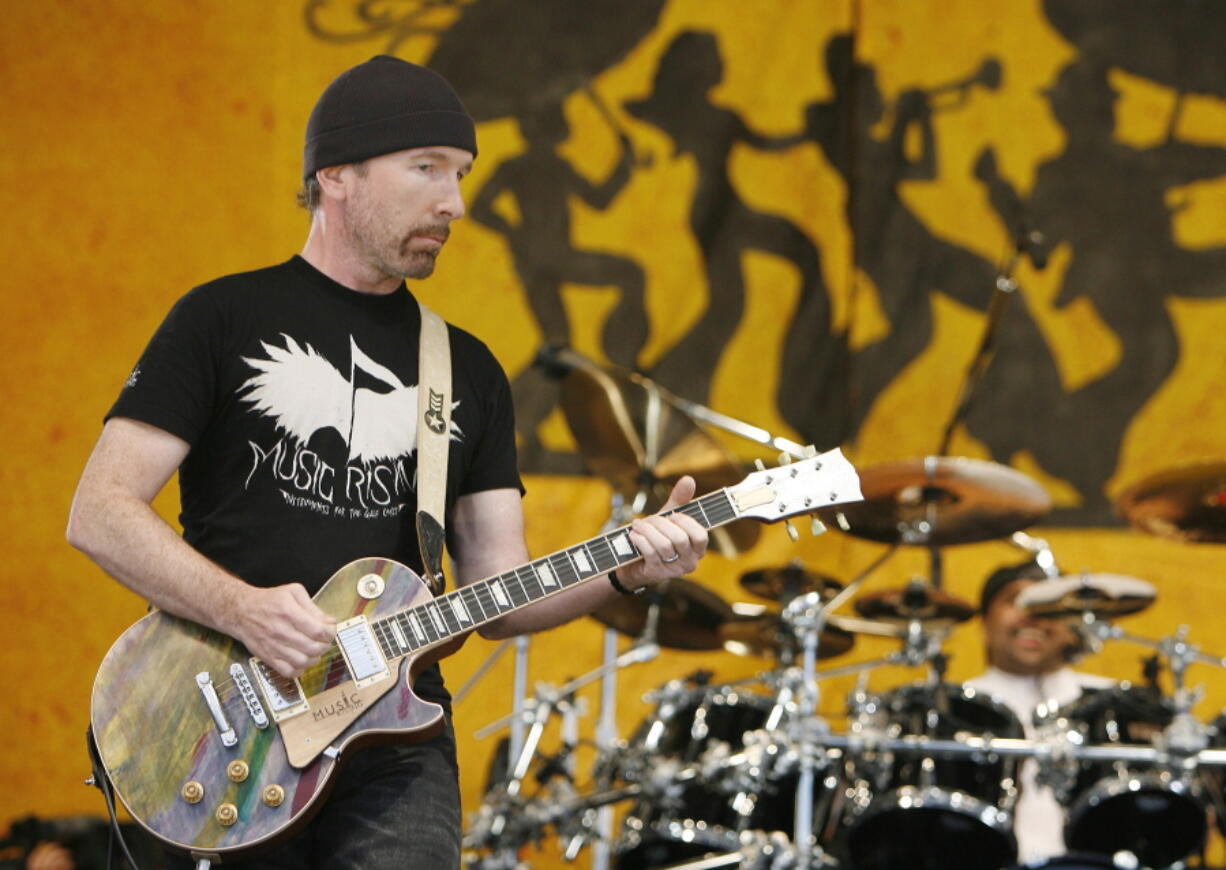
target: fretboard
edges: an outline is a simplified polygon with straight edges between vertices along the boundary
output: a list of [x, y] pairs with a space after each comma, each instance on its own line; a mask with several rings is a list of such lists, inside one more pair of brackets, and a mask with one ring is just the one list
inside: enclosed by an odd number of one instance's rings
[[[372, 627], [386, 658], [392, 659], [439, 644], [501, 616], [642, 558], [629, 537], [629, 526], [624, 526], [608, 533], [520, 566], [508, 572], [463, 586], [428, 602], [372, 622]], [[726, 490], [719, 490], [674, 509], [689, 516], [707, 529], [717, 528], [738, 517]]]

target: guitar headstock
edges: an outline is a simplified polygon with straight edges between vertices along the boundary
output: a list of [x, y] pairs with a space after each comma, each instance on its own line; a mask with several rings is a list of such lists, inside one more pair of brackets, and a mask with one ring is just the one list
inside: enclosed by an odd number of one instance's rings
[[863, 500], [858, 473], [838, 447], [824, 453], [774, 468], [751, 473], [740, 484], [726, 488], [738, 517], [751, 517], [767, 522], [774, 522], [839, 504]]

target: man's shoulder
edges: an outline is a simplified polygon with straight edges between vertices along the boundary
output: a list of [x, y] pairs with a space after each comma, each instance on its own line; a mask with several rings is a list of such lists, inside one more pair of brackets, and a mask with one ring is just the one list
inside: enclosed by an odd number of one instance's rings
[[295, 273], [292, 260], [255, 269], [223, 275], [196, 286], [187, 294], [191, 296], [210, 296], [216, 298], [222, 298], [249, 293], [253, 288], [275, 286], [293, 281]]

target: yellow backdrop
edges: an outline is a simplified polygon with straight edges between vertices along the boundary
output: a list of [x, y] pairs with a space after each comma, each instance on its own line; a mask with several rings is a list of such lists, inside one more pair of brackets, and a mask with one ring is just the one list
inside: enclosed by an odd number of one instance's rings
[[[301, 247], [307, 220], [294, 206], [305, 121], [316, 95], [338, 71], [387, 48], [387, 37], [328, 43], [309, 35], [299, 2], [165, 4], [53, 1], [9, 8], [0, 27], [3, 247], [6, 275], [0, 331], [6, 400], [0, 550], [10, 568], [0, 596], [6, 650], [0, 669], [9, 700], [0, 709], [0, 818], [102, 812], [99, 796], [80, 782], [89, 773], [83, 740], [93, 670], [110, 643], [144, 607], [62, 540], [69, 499], [105, 412], [149, 334], [182, 291], [216, 275], [277, 262]], [[591, 82], [638, 148], [650, 155], [609, 209], [572, 208], [574, 245], [632, 253], [647, 273], [648, 365], [681, 337], [705, 307], [699, 254], [686, 222], [696, 169], [657, 129], [631, 117], [620, 106], [649, 94], [659, 57], [678, 32], [696, 27], [718, 34], [725, 78], [709, 96], [763, 134], [786, 135], [798, 128], [804, 105], [831, 97], [819, 49], [834, 34], [852, 29], [888, 104], [905, 88], [931, 88], [963, 77], [991, 53], [1010, 71], [999, 92], [934, 116], [941, 171], [936, 179], [903, 184], [903, 199], [933, 232], [994, 262], [1008, 246], [1006, 233], [971, 174], [982, 147], [994, 145], [1002, 170], [1025, 190], [1040, 164], [1061, 150], [1064, 136], [1039, 93], [1075, 51], [1044, 19], [1038, 0], [1008, 4], [988, 13], [979, 0], [781, 0], [747, 5], [731, 0], [671, 0], [653, 30], [618, 64]], [[1177, 367], [1128, 428], [1110, 492], [1181, 462], [1223, 459], [1226, 298], [1170, 300], [1182, 352]], [[773, 153], [738, 146], [728, 168], [739, 195], [755, 209], [788, 217], [820, 248], [836, 326], [852, 326], [852, 344], [864, 345], [889, 334], [865, 276], [854, 276], [842, 178], [811, 142]], [[1134, 575], [1158, 587], [1158, 603], [1125, 627], [1156, 639], [1187, 625], [1191, 641], [1226, 656], [1223, 547], [1169, 542], [1119, 528], [1039, 528], [1065, 568]], [[936, 294], [933, 340], [879, 398], [849, 453], [859, 466], [932, 452], [983, 327], [983, 313]], [[417, 288], [431, 307], [486, 340], [512, 375], [530, 363], [540, 338], [501, 237], [474, 222], [461, 222], [434, 277]], [[713, 408], [795, 438], [774, 405], [777, 348], [797, 297], [793, 264], [768, 254], [748, 254], [745, 313], [720, 362], [710, 391]], [[1045, 272], [1020, 267], [1024, 304], [1044, 335], [1067, 386], [1085, 383], [1116, 365], [1119, 341], [1088, 301], [1056, 306], [1062, 252]], [[743, 572], [799, 559], [809, 568], [848, 580], [882, 549], [834, 532], [792, 545], [780, 529], [769, 528], [753, 550], [734, 560], [710, 557], [695, 578], [730, 601], [748, 598], [737, 582]], [[610, 489], [593, 478], [528, 476], [526, 506], [531, 550], [539, 555], [589, 537], [608, 516]], [[494, 740], [474, 740], [472, 732], [510, 709], [511, 658], [508, 654], [456, 708], [466, 811], [475, 810]], [[702, 667], [727, 680], [764, 671], [768, 660], [669, 651], [620, 675], [619, 725], [625, 736], [646, 713], [643, 692]], [[1142, 147], [1168, 136], [1175, 91], [1117, 68], [1116, 140]], [[558, 684], [599, 664], [603, 627], [582, 619], [531, 641], [531, 679]], [[592, 100], [577, 92], [564, 104], [573, 132], [561, 151], [578, 171], [599, 181], [614, 167], [618, 141]], [[1193, 250], [1226, 245], [1225, 177], [1180, 189], [1175, 238]], [[1019, 554], [1001, 543], [984, 543], [946, 551], [947, 589], [975, 601], [985, 573]], [[1177, 133], [1183, 140], [1226, 147], [1226, 101], [1190, 95], [1182, 106]], [[599, 333], [612, 292], [564, 292], [578, 349], [600, 359]], [[524, 148], [515, 122], [498, 119], [480, 126], [481, 156], [467, 185], [475, 193], [499, 163]], [[1143, 649], [1115, 643], [1083, 666], [1119, 678], [1139, 678]], [[967, 678], [983, 666], [976, 623], [951, 636], [951, 678]], [[878, 590], [927, 573], [926, 553], [911, 550], [895, 557], [866, 587]], [[1207, 718], [1226, 706], [1226, 672], [1196, 667], [1189, 674], [1205, 691], [1197, 712]], [[493, 648], [476, 638], [444, 666], [453, 690], [475, 671]], [[1076, 497], [1023, 451], [1009, 461], [1047, 484], [1057, 502]], [[557, 450], [574, 450], [560, 415], [543, 425], [541, 439]], [[838, 664], [874, 658], [893, 648], [886, 640], [863, 639]], [[418, 61], [428, 56], [435, 38], [423, 33], [400, 43], [396, 53]], [[835, 716], [852, 682], [822, 683], [822, 709]], [[873, 673], [871, 687], [890, 688], [918, 675], [890, 668]], [[960, 431], [952, 453], [985, 458], [985, 447]], [[588, 689], [583, 731], [590, 736], [598, 697]], [[761, 455], [754, 445], [726, 438], [741, 459]], [[171, 491], [158, 504], [172, 521], [176, 511]]]

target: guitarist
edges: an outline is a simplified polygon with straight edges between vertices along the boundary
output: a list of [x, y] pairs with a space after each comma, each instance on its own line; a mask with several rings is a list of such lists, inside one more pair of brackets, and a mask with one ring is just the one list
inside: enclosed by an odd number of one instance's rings
[[[442, 76], [402, 60], [380, 55], [341, 74], [322, 94], [307, 123], [301, 202], [311, 215], [310, 229], [302, 253], [270, 268], [224, 277], [193, 289], [172, 308], [124, 384], [79, 482], [69, 519], [68, 539], [123, 584], [162, 609], [228, 634], [286, 677], [301, 675], [333, 642], [335, 623], [311, 598], [336, 569], [358, 557], [387, 556], [422, 571], [414, 533], [415, 423], [420, 312], [404, 280], [426, 279], [465, 207], [461, 183], [477, 154], [474, 122]], [[460, 817], [454, 735], [449, 727], [422, 744], [368, 747], [347, 758], [326, 805], [305, 830], [243, 866], [366, 870], [459, 867]], [[448, 541], [459, 585], [496, 575], [528, 561], [509, 390], [505, 375], [486, 346], [465, 331], [449, 326], [453, 399], [446, 500]], [[644, 559], [505, 616], [481, 630], [490, 639], [558, 626], [619, 595], [693, 571], [708, 542], [701, 525], [681, 514], [635, 520], [630, 537]], [[178, 469], [183, 538], [153, 512], [151, 501]], [[436, 664], [415, 682], [418, 696], [447, 706], [449, 698]], [[666, 508], [692, 499], [695, 482], [684, 477]]]

